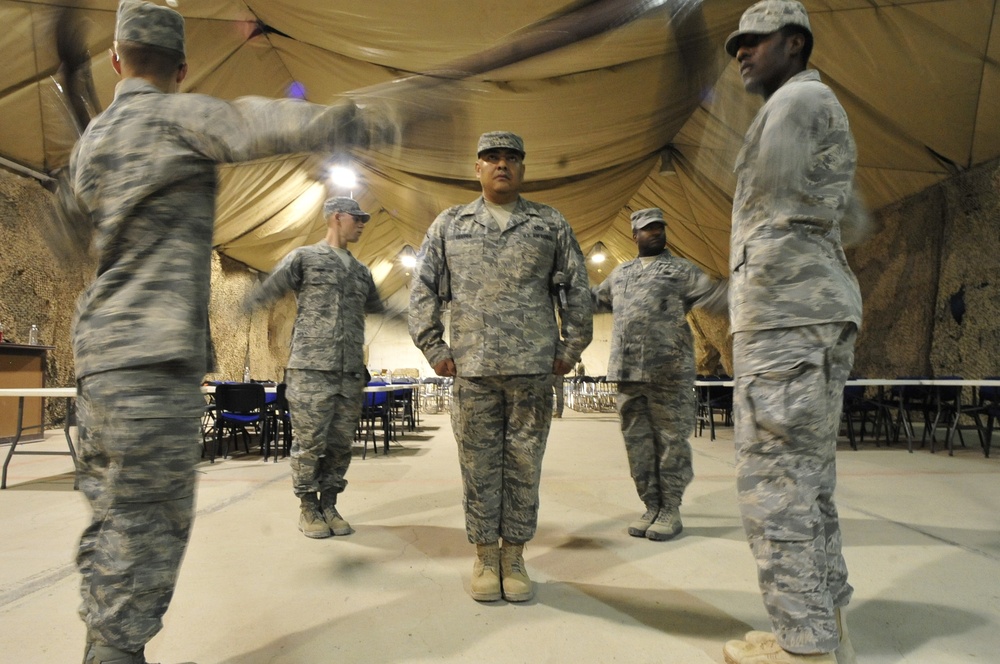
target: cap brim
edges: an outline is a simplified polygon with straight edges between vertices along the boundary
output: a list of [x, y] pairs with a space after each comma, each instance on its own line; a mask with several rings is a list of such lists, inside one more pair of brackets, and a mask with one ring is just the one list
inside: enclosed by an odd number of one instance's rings
[[737, 30], [730, 34], [725, 43], [725, 50], [731, 57], [735, 57], [738, 49], [738, 39], [747, 33]]
[[522, 158], [525, 156], [525, 152], [515, 147], [501, 146], [494, 146], [477, 152], [477, 157], [482, 155], [483, 153], [488, 152], [492, 150], [497, 150], [504, 149], [512, 151], [520, 154]]

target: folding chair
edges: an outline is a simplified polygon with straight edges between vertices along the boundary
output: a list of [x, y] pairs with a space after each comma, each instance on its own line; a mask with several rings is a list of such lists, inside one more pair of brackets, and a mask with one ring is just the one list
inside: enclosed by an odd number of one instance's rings
[[[249, 452], [249, 433], [246, 428], [252, 425], [260, 429], [263, 442], [267, 440], [269, 432], [264, 385], [253, 383], [218, 384], [215, 394], [216, 418], [215, 424], [216, 436], [216, 443], [211, 452], [210, 459], [213, 464], [227, 430], [230, 438], [235, 444], [237, 432], [243, 435], [245, 451]], [[229, 446], [228, 441], [224, 450], [223, 459], [228, 456]]]

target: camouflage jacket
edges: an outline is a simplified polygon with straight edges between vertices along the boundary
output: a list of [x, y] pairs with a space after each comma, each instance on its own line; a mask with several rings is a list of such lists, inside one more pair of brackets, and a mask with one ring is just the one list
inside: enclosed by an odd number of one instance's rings
[[77, 378], [108, 370], [166, 362], [178, 362], [205, 371], [211, 361], [208, 311], [213, 224], [217, 182], [215, 164], [242, 161], [278, 154], [348, 147], [368, 141], [368, 130], [357, 107], [351, 102], [329, 107], [293, 100], [272, 100], [250, 97], [228, 102], [199, 94], [167, 94], [140, 78], [127, 78], [119, 83], [112, 104], [92, 121], [73, 150], [69, 167], [70, 195], [61, 198], [75, 207], [66, 216], [93, 225], [99, 262], [96, 278], [79, 299], [73, 337]]
[[700, 299], [711, 295], [720, 286], [690, 262], [664, 251], [646, 267], [637, 259], [621, 264], [599, 285], [592, 289], [596, 312], [613, 311], [611, 352], [607, 373], [608, 380], [624, 382], [654, 382], [661, 377], [694, 380], [695, 372], [692, 334], [685, 315]]
[[268, 277], [248, 298], [248, 307], [256, 307], [272, 303], [288, 292], [297, 293], [297, 311], [288, 366], [295, 369], [309, 369], [361, 374], [364, 370], [363, 351], [366, 313], [378, 313], [384, 310], [369, 269], [351, 256], [348, 267], [325, 240], [316, 244], [299, 248], [291, 252], [279, 263]]
[[793, 76], [770, 97], [751, 124], [736, 162], [737, 188], [734, 196], [730, 256], [730, 309], [732, 332], [781, 328], [829, 322], [853, 322], [860, 326], [862, 307], [859, 285], [846, 259], [842, 245], [840, 223], [851, 202], [857, 155], [845, 111], [815, 70], [807, 70]]
[[[505, 230], [501, 231], [480, 198], [470, 204], [453, 207], [441, 213], [431, 225], [423, 242], [412, 282], [409, 310], [409, 335], [432, 366], [450, 357], [455, 360], [458, 375], [468, 377], [551, 373], [555, 358], [574, 365], [592, 338], [592, 307], [583, 255], [568, 222], [556, 209], [520, 198]], [[565, 274], [567, 306], [557, 323], [553, 293], [555, 273]], [[450, 307], [450, 346], [445, 342], [442, 308], [447, 301]]]

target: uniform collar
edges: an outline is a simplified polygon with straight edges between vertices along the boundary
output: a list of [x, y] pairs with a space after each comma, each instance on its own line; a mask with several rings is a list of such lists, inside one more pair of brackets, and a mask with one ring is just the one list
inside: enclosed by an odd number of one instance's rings
[[[459, 213], [458, 217], [465, 217], [472, 216], [480, 225], [491, 227], [494, 225], [493, 219], [491, 213], [487, 210], [484, 197], [482, 195], [463, 207]], [[524, 222], [530, 217], [535, 217], [539, 216], [535, 210], [527, 204], [524, 198], [519, 196], [516, 204], [511, 214], [507, 229], [514, 227]]]
[[115, 99], [122, 96], [147, 93], [167, 94], [151, 83], [142, 78], [136, 77], [123, 78], [116, 86], [115, 91]]

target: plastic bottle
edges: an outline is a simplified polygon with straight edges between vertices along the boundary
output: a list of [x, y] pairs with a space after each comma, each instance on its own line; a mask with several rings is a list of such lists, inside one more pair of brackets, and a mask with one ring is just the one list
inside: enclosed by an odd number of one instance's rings
[[39, 328], [35, 323], [30, 326], [28, 345], [40, 345], [40, 332]]
[[244, 367], [243, 378], [243, 382], [245, 383], [249, 383], [251, 379], [250, 374], [250, 370], [249, 365], [245, 365]]

